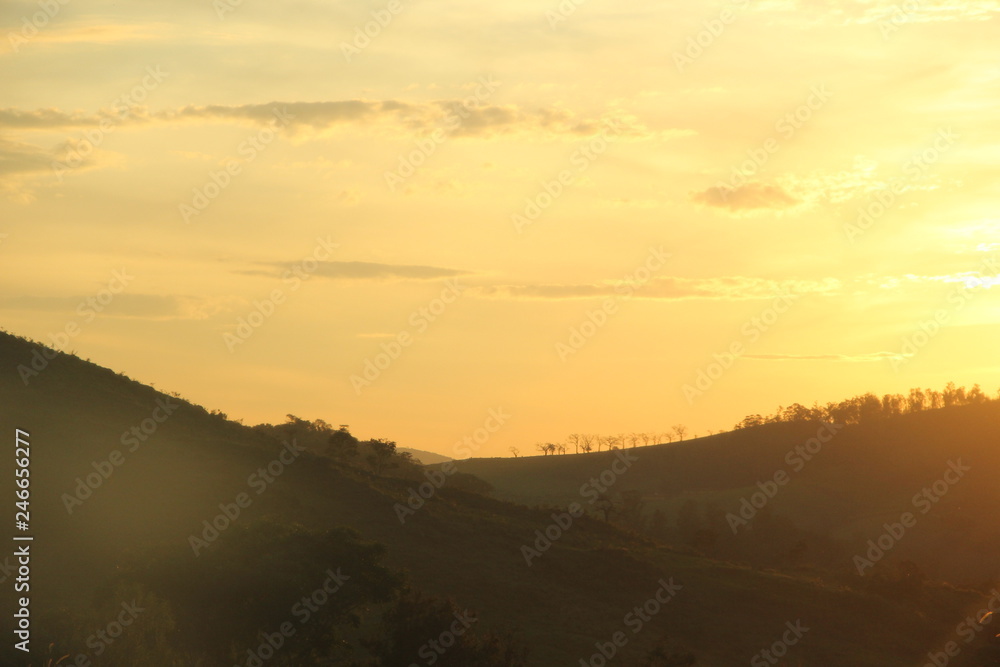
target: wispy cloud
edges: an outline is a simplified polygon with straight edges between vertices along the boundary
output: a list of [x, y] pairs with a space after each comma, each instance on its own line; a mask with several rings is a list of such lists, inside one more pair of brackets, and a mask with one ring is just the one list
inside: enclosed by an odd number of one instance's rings
[[[186, 319], [201, 320], [230, 310], [242, 300], [234, 297], [205, 297], [126, 293], [116, 295], [109, 304], [101, 309], [101, 317], [164, 320]], [[74, 319], [84, 318], [89, 311], [97, 312], [93, 304], [93, 295], [78, 295], [56, 296], [48, 295], [34, 296], [33, 295], [0, 297], [0, 311], [39, 311], [63, 313]]]
[[[551, 106], [530, 109], [515, 104], [466, 106], [460, 99], [420, 101], [348, 99], [335, 101], [297, 102], [281, 102], [235, 105], [192, 105], [154, 112], [142, 107], [134, 107], [127, 119], [106, 108], [91, 114], [52, 108], [25, 110], [14, 108], [0, 108], [0, 129], [66, 129], [92, 127], [107, 119], [130, 124], [155, 123], [219, 123], [232, 122], [262, 126], [271, 123], [277, 113], [286, 114], [283, 121], [292, 132], [326, 133], [337, 129], [380, 126], [413, 134], [442, 128], [453, 136], [484, 138], [522, 134], [538, 137], [576, 139], [596, 135], [603, 131], [610, 116], [595, 117], [581, 116], [566, 108]], [[653, 130], [634, 117], [618, 115], [614, 119], [618, 123], [617, 138], [627, 140], [664, 139], [693, 134], [691, 130], [669, 128]]]
[[754, 182], [739, 187], [719, 186], [713, 186], [702, 191], [693, 193], [691, 197], [693, 201], [710, 207], [723, 208], [733, 212], [752, 211], [762, 209], [785, 209], [795, 205], [800, 202], [778, 185], [772, 185]]
[[879, 352], [853, 355], [845, 354], [744, 354], [741, 358], [767, 361], [824, 361], [857, 363], [876, 362], [898, 357], [898, 353], [886, 352]]
[[[633, 298], [673, 300], [699, 299], [740, 300], [770, 299], [780, 294], [835, 293], [840, 289], [840, 282], [834, 279], [816, 280], [776, 280], [738, 276], [730, 277], [698, 278], [664, 277], [654, 278], [634, 292]], [[589, 284], [521, 284], [478, 286], [470, 288], [467, 293], [485, 298], [504, 299], [538, 299], [542, 300], [602, 298], [621, 294], [625, 283], [608, 281]]]
[[[469, 275], [469, 271], [423, 265], [390, 264], [354, 261], [328, 261], [317, 263], [316, 269], [309, 272], [313, 275], [338, 280], [434, 280]], [[293, 270], [293, 265], [285, 263], [260, 263], [261, 269], [241, 270], [235, 272], [247, 275], [261, 275], [277, 277]]]

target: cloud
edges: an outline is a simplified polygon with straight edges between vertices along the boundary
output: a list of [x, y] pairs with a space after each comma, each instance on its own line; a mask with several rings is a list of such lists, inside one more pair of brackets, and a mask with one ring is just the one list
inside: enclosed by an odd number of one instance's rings
[[8, 140], [0, 137], [0, 177], [18, 174], [47, 171], [52, 169], [53, 155], [34, 145]]
[[[240, 300], [228, 297], [202, 297], [123, 293], [116, 295], [101, 313], [101, 317], [145, 319], [149, 320], [204, 319], [220, 313], [227, 312]], [[0, 298], [0, 310], [15, 311], [42, 311], [68, 314], [70, 320], [80, 322], [93, 307], [88, 301], [94, 295], [72, 295], [68, 296], [12, 296]]]
[[[10, 140], [0, 137], [0, 192], [9, 199], [24, 204], [34, 201], [36, 192], [44, 176], [53, 172], [53, 164], [57, 155], [34, 145]], [[81, 167], [88, 168], [94, 163], [89, 159], [81, 162]]]
[[739, 187], [721, 186], [712, 186], [703, 191], [694, 193], [691, 197], [693, 201], [712, 207], [725, 208], [731, 211], [743, 211], [765, 209], [786, 209], [800, 202], [786, 192], [781, 186], [752, 182]]
[[895, 24], [990, 20], [1000, 9], [1000, 3], [996, 0], [968, 0], [961, 2], [950, 0], [922, 0], [916, 3], [903, 3], [898, 0], [871, 0], [859, 2], [855, 0], [763, 0], [756, 5], [756, 11], [769, 12], [775, 16], [784, 16], [787, 21], [799, 23], [819, 21], [836, 25], [867, 24], [895, 19]]
[[[317, 262], [317, 268], [309, 274], [337, 280], [433, 280], [469, 275], [467, 271], [423, 265], [404, 265], [351, 261], [329, 261], [325, 262]], [[274, 277], [280, 276], [291, 270], [293, 265], [286, 263], [259, 263], [267, 269], [236, 271], [245, 275], [264, 275]]]
[[612, 282], [608, 281], [590, 284], [540, 284], [471, 286], [466, 292], [483, 298], [504, 299], [552, 300], [621, 297], [631, 292], [633, 298], [672, 300], [710, 299], [740, 301], [747, 300], [772, 299], [783, 294], [835, 293], [840, 287], [839, 281], [833, 279], [817, 280], [774, 280], [738, 276], [697, 279], [693, 278], [667, 277], [654, 278], [642, 285], [624, 281]]
[[652, 130], [632, 116], [581, 117], [567, 109], [556, 107], [529, 109], [514, 105], [470, 104], [458, 99], [419, 101], [349, 99], [345, 100], [310, 102], [277, 102], [237, 105], [190, 105], [174, 109], [152, 112], [141, 106], [131, 107], [127, 117], [106, 108], [92, 114], [48, 108], [30, 111], [13, 108], [0, 108], [0, 129], [32, 130], [97, 127], [103, 119], [123, 124], [235, 122], [265, 127], [277, 119], [293, 133], [300, 132], [326, 133], [337, 129], [379, 126], [411, 134], [432, 132], [440, 128], [454, 137], [486, 138], [516, 134], [541, 135], [551, 138], [577, 139], [601, 134], [612, 120], [616, 123], [615, 137], [628, 140], [665, 139], [693, 134], [691, 130], [670, 129]]
[[813, 355], [803, 354], [743, 354], [742, 358], [770, 361], [829, 361], [858, 363], [859, 362], [876, 362], [899, 357], [898, 353], [888, 352], [876, 352], [857, 355], [835, 354], [817, 354]]

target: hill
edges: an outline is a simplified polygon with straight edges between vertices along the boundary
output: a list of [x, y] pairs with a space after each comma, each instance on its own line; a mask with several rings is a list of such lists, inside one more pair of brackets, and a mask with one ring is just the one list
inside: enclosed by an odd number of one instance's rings
[[[423, 593], [454, 599], [460, 609], [474, 610], [479, 627], [513, 631], [516, 640], [529, 648], [529, 665], [604, 664], [599, 651], [614, 651], [616, 664], [635, 665], [661, 641], [697, 657], [697, 665], [742, 665], [774, 647], [789, 654], [786, 664], [910, 665], [953, 638], [955, 623], [980, 605], [984, 592], [928, 586], [917, 605], [802, 574], [760, 570], [679, 550], [598, 518], [591, 508], [570, 520], [563, 509], [530, 507], [454, 489], [428, 468], [415, 479], [380, 475], [305, 452], [202, 408], [70, 355], [56, 354], [25, 383], [17, 369], [42, 353], [34, 343], [4, 333], [0, 335], [0, 418], [5, 433], [29, 432], [31, 452], [32, 610], [35, 625], [33, 664], [40, 664], [49, 640], [59, 655], [83, 656], [93, 665], [116, 664], [89, 641], [76, 640], [116, 619], [107, 611], [136, 598], [150, 610], [113, 650], [133, 640], [150, 651], [119, 665], [231, 664], [248, 650], [245, 640], [269, 636], [301, 596], [343, 561], [365, 572], [379, 572], [379, 553], [329, 531], [352, 528], [364, 544], [383, 544], [385, 565]], [[778, 429], [649, 449], [622, 477], [621, 484], [653, 488], [668, 497], [746, 489], [774, 467], [785, 443], [803, 435]], [[462, 470], [480, 473], [506, 495], [565, 506], [579, 499], [579, 484], [613, 465], [613, 455], [463, 462]], [[888, 512], [896, 490], [941, 465], [936, 451], [895, 463], [895, 474], [878, 482], [849, 458], [865, 451], [866, 464], [888, 469], [889, 453], [874, 446], [879, 432], [852, 433], [852, 449], [824, 451], [826, 470], [858, 472], [857, 501], [876, 499]], [[316, 635], [311, 663], [296, 662], [278, 652], [269, 664], [431, 664], [424, 653], [375, 662], [332, 662], [324, 656], [356, 633], [377, 635], [384, 606], [373, 591], [369, 602], [345, 606], [339, 639]], [[274, 588], [293, 564], [302, 575], [286, 586], [297, 593], [258, 626], [243, 627], [232, 620], [285, 592]], [[968, 485], [956, 487], [945, 508], [984, 492], [970, 472]], [[202, 599], [227, 601], [211, 622], [194, 623]], [[967, 456], [986, 479], [986, 446], [950, 455]], [[908, 422], [904, 437], [930, 435], [932, 425]], [[205, 645], [205, 652], [167, 659], [167, 646], [187, 651]], [[1, 492], [13, 496], [13, 473], [8, 462]], [[990, 429], [969, 427], [964, 443], [970, 445]], [[456, 654], [443, 653], [436, 665], [462, 664]], [[24, 665], [24, 657], [8, 650], [4, 664]], [[843, 480], [817, 465], [808, 472]], [[364, 581], [377, 588], [388, 573]], [[272, 528], [250, 530], [265, 519]], [[298, 527], [288, 535], [273, 526]]]
[[[624, 450], [637, 461], [608, 491], [620, 512], [624, 498], [639, 508], [645, 525], [655, 517], [668, 525], [659, 531], [672, 542], [684, 542], [684, 526], [714, 535], [715, 543], [704, 552], [749, 560], [765, 566], [788, 565], [787, 554], [761, 555], [736, 543], [750, 534], [768, 531], [770, 540], [816, 552], [822, 563], [848, 573], [855, 569], [854, 555], [867, 553], [869, 540], [876, 540], [906, 512], [914, 516], [915, 525], [894, 544], [886, 561], [913, 560], [927, 576], [963, 585], [976, 585], [996, 577], [1000, 537], [994, 515], [1000, 495], [992, 475], [1000, 466], [1000, 401], [923, 411], [839, 427], [813, 422], [766, 424], [688, 441]], [[580, 498], [581, 482], [599, 476], [611, 454], [582, 454], [461, 461], [458, 468], [492, 483], [498, 496], [516, 502], [561, 504]]]
[[410, 454], [415, 460], [424, 465], [431, 465], [443, 463], [454, 460], [450, 457], [431, 452], [405, 447], [399, 447], [397, 451]]

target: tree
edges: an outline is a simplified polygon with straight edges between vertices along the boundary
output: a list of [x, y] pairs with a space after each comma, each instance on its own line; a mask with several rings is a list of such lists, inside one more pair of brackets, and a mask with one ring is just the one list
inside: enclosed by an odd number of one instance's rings
[[481, 632], [477, 625], [478, 618], [467, 610], [463, 610], [450, 600], [427, 598], [417, 593], [409, 592], [402, 596], [383, 618], [383, 627], [377, 638], [366, 643], [382, 665], [410, 665], [414, 657], [426, 650], [428, 638], [443, 636], [442, 632], [457, 626], [463, 631], [449, 633], [452, 639], [445, 650], [431, 654], [439, 667], [522, 667], [526, 665], [527, 651], [515, 643], [509, 634], [501, 635], [489, 631]]
[[677, 424], [673, 426], [673, 430], [676, 434], [679, 440], [679, 441], [683, 441], [684, 437], [688, 430], [686, 426], [682, 424]]
[[381, 475], [386, 468], [393, 467], [391, 463], [392, 459], [396, 453], [396, 442], [385, 439], [375, 439], [369, 441], [370, 452], [366, 459], [371, 466], [376, 475]]
[[519, 450], [516, 446], [511, 446], [509, 449], [514, 458], [517, 458], [519, 454]]
[[580, 437], [580, 448], [586, 453], [590, 453], [593, 448], [593, 444], [594, 436], [587, 434], [582, 434]]
[[581, 439], [581, 435], [576, 433], [570, 434], [567, 438], [567, 444], [574, 446], [575, 453], [579, 453], [580, 449]]
[[600, 512], [604, 521], [609, 521], [613, 513], [616, 511], [617, 507], [609, 494], [605, 492], [600, 494], [596, 500], [592, 501], [595, 509]]
[[[190, 549], [162, 550], [126, 557], [115, 577], [124, 584], [138, 584], [166, 603], [177, 625], [169, 640], [170, 646], [201, 657], [201, 661], [188, 660], [183, 662], [112, 660], [103, 665], [234, 664], [229, 657], [235, 647], [241, 655], [260, 644], [260, 633], [272, 632], [288, 619], [288, 610], [304, 595], [320, 587], [335, 591], [313, 614], [314, 621], [300, 626], [281, 649], [289, 664], [316, 664], [316, 656], [335, 660], [333, 664], [345, 664], [344, 639], [356, 626], [365, 610], [391, 601], [402, 586], [402, 578], [384, 565], [386, 547], [363, 541], [355, 530], [340, 528], [314, 532], [296, 524], [265, 519], [246, 524], [234, 523], [223, 538], [205, 548], [198, 558], [192, 558]], [[111, 590], [97, 592], [118, 608], [122, 599]], [[122, 636], [123, 649], [131, 636], [131, 631]], [[150, 621], [162, 619], [150, 609]], [[108, 615], [102, 611], [101, 622], [107, 622]], [[138, 607], [147, 606], [139, 596]], [[144, 627], [142, 619], [136, 629]]]
[[328, 456], [342, 462], [347, 462], [358, 456], [358, 440], [348, 432], [346, 425], [342, 425], [338, 430], [333, 432], [329, 437], [326, 452]]
[[676, 519], [676, 526], [682, 540], [688, 544], [694, 544], [697, 535], [704, 525], [704, 521], [701, 509], [696, 501], [692, 499], [688, 499], [679, 507]]
[[629, 489], [621, 492], [622, 503], [620, 509], [621, 521], [625, 524], [633, 528], [638, 530], [643, 527], [643, 510], [645, 505], [641, 491], [633, 489]]
[[674, 650], [660, 643], [642, 658], [639, 663], [639, 667], [691, 667], [697, 664], [697, 659], [695, 655], [689, 652], [681, 650]]

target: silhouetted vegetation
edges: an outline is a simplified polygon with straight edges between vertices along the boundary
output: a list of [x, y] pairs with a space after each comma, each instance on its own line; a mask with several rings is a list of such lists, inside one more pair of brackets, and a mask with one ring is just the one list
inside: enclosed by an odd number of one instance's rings
[[908, 394], [886, 394], [880, 398], [871, 392], [835, 403], [831, 402], [822, 407], [816, 404], [809, 408], [797, 403], [784, 407], [779, 406], [775, 413], [765, 417], [759, 414], [749, 415], [735, 425], [736, 429], [748, 428], [770, 423], [819, 422], [829, 422], [841, 424], [857, 424], [922, 411], [966, 405], [976, 405], [1000, 399], [1000, 391], [997, 398], [992, 399], [982, 391], [978, 384], [967, 390], [949, 381], [943, 391], [916, 388], [910, 389]]

